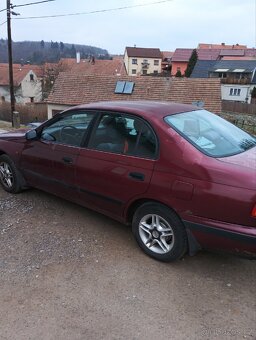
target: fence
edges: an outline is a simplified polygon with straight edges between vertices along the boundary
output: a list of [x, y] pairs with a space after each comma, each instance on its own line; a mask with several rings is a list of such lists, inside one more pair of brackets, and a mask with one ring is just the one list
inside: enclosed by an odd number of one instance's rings
[[239, 102], [230, 101], [222, 100], [222, 111], [225, 112], [241, 113], [242, 114], [256, 115], [256, 103], [251, 103], [251, 104]]
[[[47, 118], [47, 104], [45, 103], [30, 103], [26, 104], [17, 104], [15, 105], [16, 109], [20, 114], [20, 118], [21, 124], [25, 124], [36, 121], [41, 122], [45, 121]], [[10, 103], [5, 102], [0, 104], [0, 120], [2, 120], [11, 122], [12, 120]]]

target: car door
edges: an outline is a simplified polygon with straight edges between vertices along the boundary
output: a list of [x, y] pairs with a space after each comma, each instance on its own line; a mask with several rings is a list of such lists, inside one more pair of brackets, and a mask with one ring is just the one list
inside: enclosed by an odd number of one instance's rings
[[75, 184], [75, 167], [81, 144], [85, 137], [90, 123], [94, 116], [93, 112], [87, 112], [78, 110], [74, 110], [60, 115], [56, 118], [50, 121], [39, 131], [37, 140], [29, 140], [22, 153], [21, 162], [20, 166], [26, 178], [28, 178], [31, 185], [55, 194], [69, 199], [73, 197], [75, 201], [77, 196], [73, 193], [77, 191]]
[[77, 159], [76, 183], [80, 190], [80, 195], [81, 201], [86, 203], [97, 210], [116, 217], [121, 216], [126, 203], [130, 200], [143, 194], [148, 189], [157, 155], [157, 138], [152, 128], [143, 120], [135, 116], [118, 113], [103, 112], [99, 118], [92, 132], [87, 147], [81, 149]]

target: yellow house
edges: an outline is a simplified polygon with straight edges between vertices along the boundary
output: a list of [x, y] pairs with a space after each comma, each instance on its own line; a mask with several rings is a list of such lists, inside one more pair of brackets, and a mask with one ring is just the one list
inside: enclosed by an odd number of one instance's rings
[[161, 69], [162, 55], [159, 48], [148, 48], [130, 47], [126, 47], [124, 57], [124, 62], [127, 73], [130, 76], [134, 76], [150, 74], [156, 74], [161, 73]]

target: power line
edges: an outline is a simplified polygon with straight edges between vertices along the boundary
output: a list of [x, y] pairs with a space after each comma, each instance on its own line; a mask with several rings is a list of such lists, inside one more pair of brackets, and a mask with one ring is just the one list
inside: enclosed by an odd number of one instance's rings
[[133, 5], [115, 8], [98, 10], [87, 12], [83, 12], [64, 14], [49, 15], [41, 16], [33, 16], [27, 17], [13, 18], [15, 20], [38, 19], [50, 18], [63, 17], [71, 16], [86, 15], [90, 14], [103, 13], [113, 11], [123, 10], [128, 9], [139, 7], [144, 7], [146, 6], [164, 3], [166, 3], [174, 0], [162, 0], [160, 1], [155, 1], [150, 3], [144, 4]]
[[1, 10], [0, 11], [1, 12], [6, 11], [8, 9], [6, 8]]
[[7, 24], [7, 20], [3, 22], [0, 24], [0, 26], [1, 26], [5, 24], [6, 22]]
[[13, 5], [10, 7], [14, 8], [17, 7], [21, 7], [26, 6], [39, 4], [48, 2], [57, 1], [55, 0], [43, 0], [45, 1], [41, 1], [24, 4], [18, 5]]

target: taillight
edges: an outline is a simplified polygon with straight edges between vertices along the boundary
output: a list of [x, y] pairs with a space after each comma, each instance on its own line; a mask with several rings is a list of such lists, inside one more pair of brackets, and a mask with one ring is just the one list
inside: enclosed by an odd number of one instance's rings
[[256, 204], [255, 204], [252, 210], [251, 215], [252, 217], [256, 218]]

